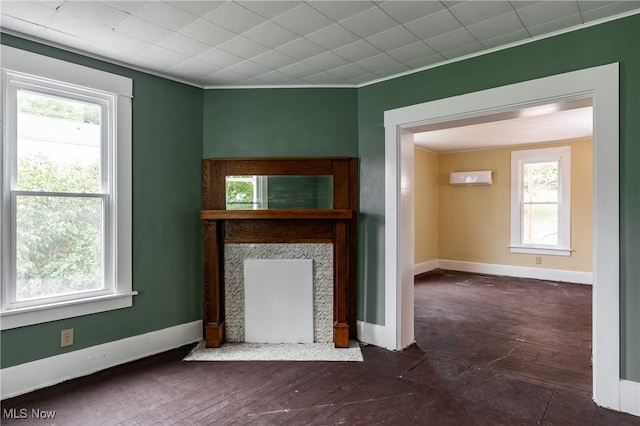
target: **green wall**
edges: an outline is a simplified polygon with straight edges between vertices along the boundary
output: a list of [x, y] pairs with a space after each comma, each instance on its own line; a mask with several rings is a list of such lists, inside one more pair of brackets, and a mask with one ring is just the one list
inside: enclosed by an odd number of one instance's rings
[[622, 378], [640, 382], [640, 261], [640, 194], [637, 183], [640, 179], [640, 32], [640, 14], [630, 17], [447, 65], [358, 89], [361, 222], [359, 235], [360, 253], [359, 274], [361, 278], [359, 292], [359, 311], [363, 320], [384, 324], [384, 162], [384, 137], [383, 114], [386, 110], [533, 79], [615, 62], [620, 62], [620, 150], [621, 290]]
[[[1, 40], [2, 44], [69, 61], [133, 78], [133, 280], [133, 289], [140, 293], [134, 297], [134, 307], [3, 331], [1, 335], [2, 368], [197, 320], [202, 319], [201, 275], [201, 236], [199, 216], [201, 189], [202, 129], [203, 90], [48, 47], [3, 34]], [[72, 347], [60, 349], [60, 331], [67, 328], [75, 328], [75, 341]]]
[[203, 152], [205, 158], [327, 156], [357, 156], [358, 150], [357, 125], [357, 89], [306, 88], [302, 89], [218, 89], [204, 91], [204, 129]]

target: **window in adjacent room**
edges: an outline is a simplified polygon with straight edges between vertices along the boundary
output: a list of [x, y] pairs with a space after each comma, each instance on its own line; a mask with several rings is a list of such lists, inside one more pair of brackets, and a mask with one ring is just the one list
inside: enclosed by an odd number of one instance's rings
[[[131, 306], [130, 239], [130, 186], [130, 93], [123, 95], [118, 92], [122, 85], [130, 87], [129, 79], [3, 46], [3, 102], [5, 114], [3, 130], [2, 245], [2, 328], [10, 328], [123, 307]], [[96, 85], [87, 86], [87, 72]]]
[[552, 255], [570, 255], [570, 190], [571, 184], [570, 179], [571, 147], [560, 147], [513, 151], [511, 155], [511, 251], [515, 253], [547, 254]]

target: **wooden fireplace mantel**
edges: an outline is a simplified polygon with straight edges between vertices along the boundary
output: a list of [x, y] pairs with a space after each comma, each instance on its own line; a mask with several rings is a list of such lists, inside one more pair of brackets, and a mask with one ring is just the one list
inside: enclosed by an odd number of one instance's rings
[[[230, 243], [333, 243], [334, 287], [333, 314], [334, 324], [334, 346], [339, 347], [349, 347], [349, 339], [356, 339], [357, 192], [357, 158], [301, 158], [263, 159], [203, 159], [203, 209], [200, 213], [200, 218], [203, 222], [203, 282], [204, 334], [207, 347], [220, 347], [224, 341], [224, 244]], [[240, 176], [244, 175], [331, 175], [333, 179], [333, 209], [301, 210], [226, 210], [226, 176]]]
[[318, 209], [316, 210], [202, 210], [200, 214], [200, 219], [205, 220], [234, 220], [267, 219], [351, 219], [355, 213], [349, 209]]

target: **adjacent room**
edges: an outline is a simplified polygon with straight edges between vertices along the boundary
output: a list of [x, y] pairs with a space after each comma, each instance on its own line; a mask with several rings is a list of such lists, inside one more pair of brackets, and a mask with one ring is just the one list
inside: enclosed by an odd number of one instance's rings
[[[3, 1], [0, 7], [0, 63], [2, 70], [2, 159], [0, 355], [3, 424], [494, 424], [640, 424], [640, 197], [638, 191], [640, 148], [640, 1], [451, 2], [447, 1], [47, 1]], [[330, 352], [356, 350], [357, 357], [339, 360], [192, 361], [194, 347], [218, 354], [233, 344], [327, 346]]]

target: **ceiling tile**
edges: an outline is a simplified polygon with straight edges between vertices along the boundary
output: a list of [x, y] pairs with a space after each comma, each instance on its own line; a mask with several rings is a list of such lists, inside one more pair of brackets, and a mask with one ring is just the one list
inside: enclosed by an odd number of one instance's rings
[[108, 5], [97, 2], [90, 2], [77, 1], [73, 2], [65, 2], [60, 8], [58, 12], [68, 14], [84, 20], [110, 29], [114, 27], [123, 20], [129, 16], [129, 14], [121, 10], [112, 7]]
[[167, 4], [199, 17], [203, 16], [209, 13], [224, 4], [224, 1], [213, 1], [209, 0], [203, 1], [187, 1], [182, 0], [178, 1], [168, 1]]
[[237, 34], [233, 32], [220, 27], [206, 20], [200, 18], [180, 30], [179, 32], [184, 35], [207, 44], [214, 47], [237, 36]]
[[336, 84], [336, 76], [326, 72], [322, 72], [308, 76], [303, 79], [306, 83], [310, 84], [319, 85], [332, 85]]
[[231, 66], [240, 62], [244, 61], [245, 59], [239, 57], [214, 47], [201, 54], [196, 57], [200, 60], [215, 65], [222, 68]]
[[396, 59], [385, 53], [381, 53], [381, 54], [364, 59], [355, 63], [370, 72], [377, 72], [381, 69], [385, 69], [401, 65]]
[[264, 18], [247, 9], [236, 3], [227, 1], [215, 10], [205, 15], [204, 19], [213, 23], [221, 27], [238, 33], [242, 33], [264, 22]]
[[334, 50], [334, 53], [350, 61], [354, 62], [382, 53], [382, 51], [364, 40], [360, 40], [341, 47]]
[[39, 34], [44, 37], [49, 41], [64, 46], [68, 46], [80, 50], [86, 50], [92, 43], [91, 41], [63, 32], [61, 32], [51, 28], [46, 28]]
[[442, 52], [451, 50], [477, 43], [477, 42], [469, 32], [464, 27], [426, 40], [425, 43], [433, 49], [438, 52]]
[[551, 2], [544, 2], [531, 4], [528, 6], [517, 9], [518, 15], [527, 28], [537, 26], [552, 21], [558, 20], [570, 16], [579, 15], [578, 3], [574, 1], [553, 1]]
[[136, 55], [143, 51], [147, 50], [153, 46], [153, 44], [118, 32], [109, 32], [94, 44], [93, 51], [97, 49], [99, 54], [104, 49], [112, 51], [118, 51], [125, 55]]
[[414, 35], [421, 39], [427, 39], [462, 28], [462, 26], [449, 11], [446, 9], [410, 22], [405, 25]]
[[298, 36], [292, 32], [283, 28], [271, 21], [268, 21], [242, 34], [246, 37], [263, 45], [273, 48], [277, 47], [292, 41], [298, 38]]
[[194, 40], [179, 33], [176, 33], [166, 39], [165, 39], [158, 44], [160, 46], [166, 48], [175, 52], [179, 52], [189, 56], [196, 56], [208, 50], [211, 46]]
[[347, 82], [356, 85], [369, 82], [375, 80], [379, 78], [379, 76], [374, 73], [366, 73], [361, 75], [352, 77], [347, 79]]
[[305, 38], [311, 41], [317, 45], [329, 50], [332, 50], [336, 48], [353, 42], [359, 39], [358, 37], [340, 25], [336, 23], [309, 34]]
[[497, 37], [489, 39], [482, 40], [482, 44], [488, 49], [495, 48], [507, 45], [525, 40], [531, 37], [530, 36], [529, 33], [524, 29], [508, 34], [501, 35]]
[[237, 64], [227, 68], [227, 69], [244, 75], [251, 76], [263, 74], [273, 70], [263, 66], [251, 61], [244, 61]]
[[273, 19], [273, 21], [299, 35], [306, 35], [332, 24], [334, 22], [306, 4], [299, 4], [298, 6]]
[[418, 59], [428, 57], [438, 56], [440, 60], [444, 60], [445, 58], [441, 56], [423, 42], [421, 41], [414, 43], [406, 46], [391, 50], [387, 53], [399, 61], [403, 63], [409, 63]]
[[297, 78], [302, 78], [309, 75], [315, 74], [319, 72], [319, 70], [303, 62], [296, 62], [296, 63], [279, 68], [278, 71], [287, 75]]
[[495, 38], [505, 34], [509, 34], [525, 29], [515, 12], [511, 12], [470, 25], [466, 28], [479, 40], [482, 41]]
[[288, 75], [282, 73], [276, 70], [274, 70], [267, 73], [261, 75], [257, 77], [258, 81], [265, 85], [290, 85], [292, 81], [292, 77]]
[[195, 58], [192, 58], [174, 67], [174, 69], [180, 70], [182, 72], [194, 75], [203, 77], [215, 72], [219, 71], [219, 69], [213, 65], [200, 60]]
[[482, 51], [485, 48], [478, 42], [473, 42], [473, 43], [456, 48], [440, 52], [443, 56], [448, 59], [454, 59]]
[[251, 60], [266, 67], [273, 69], [277, 69], [282, 67], [296, 62], [297, 60], [275, 50], [269, 50], [264, 53], [253, 57], [252, 56]]
[[331, 19], [335, 21], [339, 21], [360, 13], [377, 6], [374, 3], [369, 1], [309, 1], [308, 4], [312, 7]]
[[419, 41], [419, 39], [402, 26], [397, 26], [383, 32], [372, 35], [366, 38], [369, 43], [384, 51], [393, 49], [411, 44]]
[[234, 55], [247, 59], [267, 51], [265, 47], [243, 36], [238, 36], [217, 46], [218, 48]]
[[241, 84], [245, 81], [251, 77], [235, 72], [231, 71], [227, 69], [222, 70], [209, 75], [209, 79], [212, 85], [234, 85]]
[[304, 60], [304, 62], [320, 70], [325, 70], [335, 68], [344, 65], [348, 63], [348, 61], [332, 52], [326, 52]]
[[446, 59], [442, 56], [438, 54], [437, 55], [433, 55], [420, 58], [414, 60], [406, 63], [410, 67], [413, 69], [419, 69], [425, 67], [432, 66], [436, 64], [440, 63]]
[[161, 1], [151, 1], [144, 4], [135, 10], [133, 14], [143, 20], [154, 23], [154, 24], [174, 31], [178, 31], [197, 19], [196, 16]]
[[139, 54], [140, 57], [145, 58], [154, 62], [172, 67], [177, 65], [190, 59], [189, 57], [180, 53], [172, 51], [162, 47], [155, 45]]
[[551, 22], [547, 22], [539, 25], [531, 26], [527, 27], [528, 32], [534, 37], [561, 30], [582, 24], [582, 18], [578, 15], [571, 15], [573, 16], [568, 16], [557, 19]]
[[410, 67], [404, 64], [398, 64], [388, 68], [384, 69], [380, 69], [375, 73], [377, 74], [381, 77], [387, 77], [410, 71], [411, 69]]
[[242, 6], [261, 16], [271, 19], [282, 14], [287, 11], [297, 6], [298, 2], [294, 1], [273, 1], [271, 0], [267, 1], [261, 0], [263, 1], [242, 1]]
[[125, 12], [130, 13], [134, 12], [138, 8], [144, 4], [144, 1], [126, 1], [117, 0], [113, 1], [102, 1], [102, 3]]
[[61, 32], [93, 42], [103, 37], [103, 36], [110, 31], [108, 29], [65, 13], [56, 13], [47, 23], [48, 27]]
[[511, 12], [515, 12], [510, 3], [506, 1], [465, 1], [449, 7], [450, 12], [464, 25], [467, 26], [490, 19], [491, 18]]
[[397, 26], [397, 22], [379, 8], [372, 8], [346, 19], [340, 21], [339, 23], [348, 30], [357, 35], [363, 38], [392, 28]]
[[350, 79], [369, 74], [369, 72], [360, 67], [353, 63], [351, 63], [346, 65], [335, 68], [327, 71], [328, 72], [341, 78], [347, 81], [351, 80]]
[[152, 43], [156, 43], [169, 37], [172, 33], [170, 30], [154, 25], [135, 16], [129, 16], [118, 25], [115, 30], [128, 36]]
[[32, 4], [25, 2], [9, 1], [3, 1], [0, 8], [2, 14], [7, 15], [21, 19], [31, 23], [45, 25], [54, 14], [56, 13], [54, 9], [51, 9], [38, 4]]
[[438, 12], [444, 10], [445, 6], [441, 3], [437, 1], [387, 1], [380, 4], [380, 7], [394, 19], [399, 23], [404, 24]]
[[308, 58], [319, 54], [325, 51], [325, 50], [311, 42], [303, 38], [299, 38], [276, 49], [286, 55], [299, 60], [303, 60]]
[[619, 1], [615, 2], [601, 1], [579, 1], [578, 3], [584, 22], [588, 22], [635, 10], [640, 10], [640, 1]]

